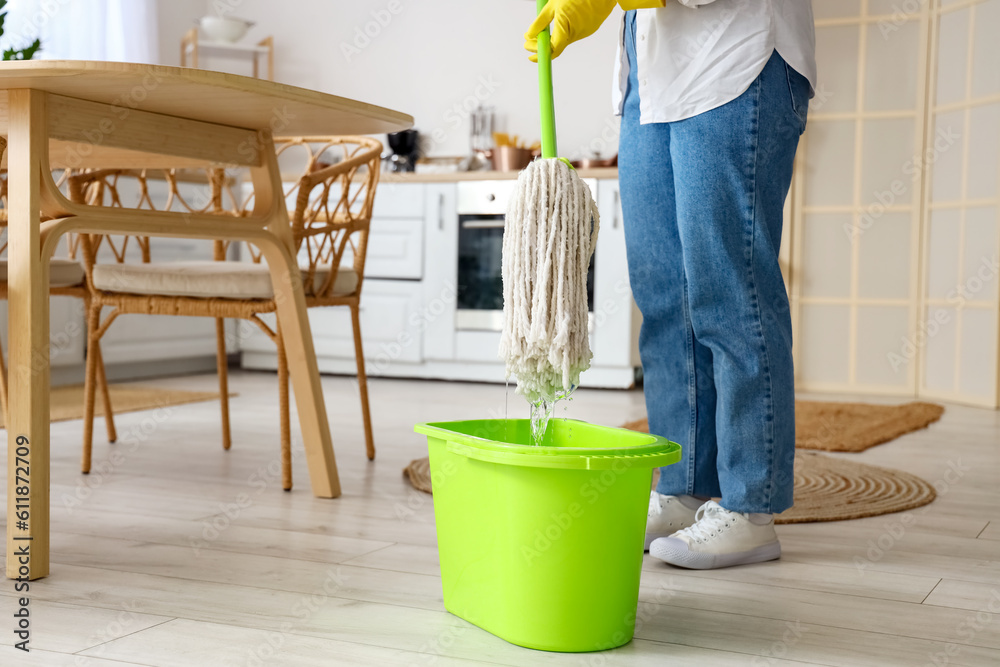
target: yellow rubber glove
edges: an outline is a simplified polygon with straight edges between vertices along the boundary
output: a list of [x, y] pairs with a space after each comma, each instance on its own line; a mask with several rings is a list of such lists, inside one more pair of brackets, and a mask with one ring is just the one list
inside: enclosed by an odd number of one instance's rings
[[551, 22], [551, 58], [557, 57], [569, 44], [592, 35], [608, 17], [618, 0], [548, 0], [547, 4], [531, 25], [525, 35], [525, 49], [533, 53], [529, 60], [537, 63], [537, 37]]
[[[525, 35], [525, 49], [537, 55], [537, 39], [538, 34], [554, 21], [551, 33], [552, 57], [557, 57], [568, 44], [594, 34], [618, 3], [625, 11], [644, 8], [660, 8], [665, 6], [665, 0], [549, 0], [543, 12], [534, 21]], [[537, 63], [537, 56], [532, 54], [530, 60]]]

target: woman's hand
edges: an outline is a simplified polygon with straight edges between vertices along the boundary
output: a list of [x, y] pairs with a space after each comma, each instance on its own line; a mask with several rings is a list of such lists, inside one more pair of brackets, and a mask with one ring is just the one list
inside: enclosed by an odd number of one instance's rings
[[551, 22], [551, 55], [554, 59], [571, 43], [592, 35], [608, 17], [617, 3], [617, 0], [548, 0], [547, 4], [531, 25], [525, 35], [525, 49], [533, 53], [529, 60], [537, 63], [537, 37]]

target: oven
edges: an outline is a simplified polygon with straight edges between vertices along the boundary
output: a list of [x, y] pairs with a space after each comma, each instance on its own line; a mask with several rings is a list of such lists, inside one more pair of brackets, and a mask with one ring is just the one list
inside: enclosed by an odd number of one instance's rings
[[[499, 331], [502, 327], [503, 294], [502, 285], [502, 250], [505, 214], [508, 202], [516, 190], [516, 181], [511, 179], [496, 181], [462, 181], [457, 184], [458, 242], [456, 329], [463, 330]], [[592, 257], [587, 278], [588, 307], [593, 318], [594, 288], [594, 261]], [[596, 181], [585, 179], [593, 194], [596, 190]]]

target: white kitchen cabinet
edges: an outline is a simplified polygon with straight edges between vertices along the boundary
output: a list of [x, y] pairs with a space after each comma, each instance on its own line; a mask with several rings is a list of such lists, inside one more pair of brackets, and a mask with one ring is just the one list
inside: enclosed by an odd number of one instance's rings
[[425, 203], [430, 197], [427, 185], [423, 183], [403, 183], [391, 182], [381, 182], [377, 187], [376, 196], [373, 206], [373, 219], [386, 218], [409, 218], [424, 219]]
[[[425, 184], [383, 183], [377, 191], [369, 237], [361, 311], [361, 326], [368, 373], [372, 375], [405, 373], [400, 367], [412, 366], [422, 360], [428, 316], [421, 311], [425, 286], [422, 281], [426, 260], [425, 245], [427, 211], [424, 203], [435, 200]], [[353, 333], [349, 309], [345, 307], [310, 308], [309, 315], [319, 367], [322, 372], [356, 373]], [[240, 325], [237, 337], [243, 367], [269, 369], [277, 368], [273, 342], [252, 324], [248, 326]], [[349, 265], [353, 259], [346, 251], [343, 265]], [[264, 320], [273, 328], [274, 316], [264, 316]]]
[[501, 331], [485, 330], [465, 330], [457, 332], [455, 339], [455, 361], [461, 363], [465, 362], [498, 363], [498, 354], [501, 337]]
[[456, 205], [457, 188], [455, 183], [436, 183], [427, 185], [427, 195], [425, 207], [425, 264], [427, 271], [422, 283], [424, 303], [434, 306], [433, 312], [428, 311], [424, 343], [424, 358], [428, 360], [446, 361], [455, 359], [458, 235], [458, 220]]
[[[366, 278], [387, 279], [408, 279], [419, 280], [423, 273], [423, 218], [379, 218], [373, 220], [370, 229], [365, 269]], [[353, 255], [349, 248], [345, 250], [344, 265], [350, 265]]]
[[[373, 217], [370, 228], [365, 270], [366, 278], [419, 280], [423, 277], [424, 257], [424, 215], [425, 188], [419, 184], [385, 183], [378, 188], [373, 210]], [[344, 263], [348, 265], [351, 261], [350, 247], [345, 253]]]
[[[418, 281], [382, 280], [365, 278], [361, 311], [361, 325], [367, 372], [371, 375], [400, 374], [399, 366], [414, 365], [422, 360], [423, 328], [417, 323], [421, 316], [421, 287]], [[346, 307], [309, 308], [309, 320], [321, 372], [355, 373], [355, 354], [350, 310]], [[275, 344], [254, 325], [238, 327], [243, 367], [270, 369], [276, 368]], [[269, 326], [274, 327], [274, 315], [266, 315], [261, 317]]]
[[625, 369], [639, 366], [637, 346], [626, 343], [636, 340], [640, 317], [631, 294], [626, 254], [623, 217], [617, 180], [600, 180], [598, 184], [597, 198], [601, 222], [595, 254], [594, 312], [591, 334], [591, 345], [593, 353], [592, 365], [596, 368], [603, 367]]

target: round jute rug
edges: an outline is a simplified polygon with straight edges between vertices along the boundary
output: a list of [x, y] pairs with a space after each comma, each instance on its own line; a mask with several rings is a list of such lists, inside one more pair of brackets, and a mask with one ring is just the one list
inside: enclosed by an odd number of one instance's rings
[[428, 457], [423, 458], [413, 460], [404, 470], [404, 475], [417, 490], [432, 494], [430, 466]]
[[[813, 452], [797, 452], [795, 462], [794, 507], [776, 516], [775, 521], [779, 524], [846, 520], [887, 514], [916, 508], [932, 502], [937, 497], [931, 484], [909, 473], [827, 456]], [[404, 473], [414, 487], [431, 494], [431, 478], [428, 458], [415, 459], [404, 469]], [[655, 470], [654, 487], [658, 475]]]
[[[795, 405], [795, 420], [796, 448], [845, 452], [860, 452], [873, 446], [888, 442], [898, 437], [927, 427], [941, 418], [945, 407], [934, 403], [916, 402], [896, 405], [796, 400]], [[648, 420], [643, 418], [624, 424], [624, 428], [648, 433]]]
[[797, 452], [795, 461], [794, 507], [774, 517], [777, 524], [846, 520], [881, 515], [917, 508], [933, 501], [937, 495], [931, 484], [909, 473], [828, 456], [813, 452]]

